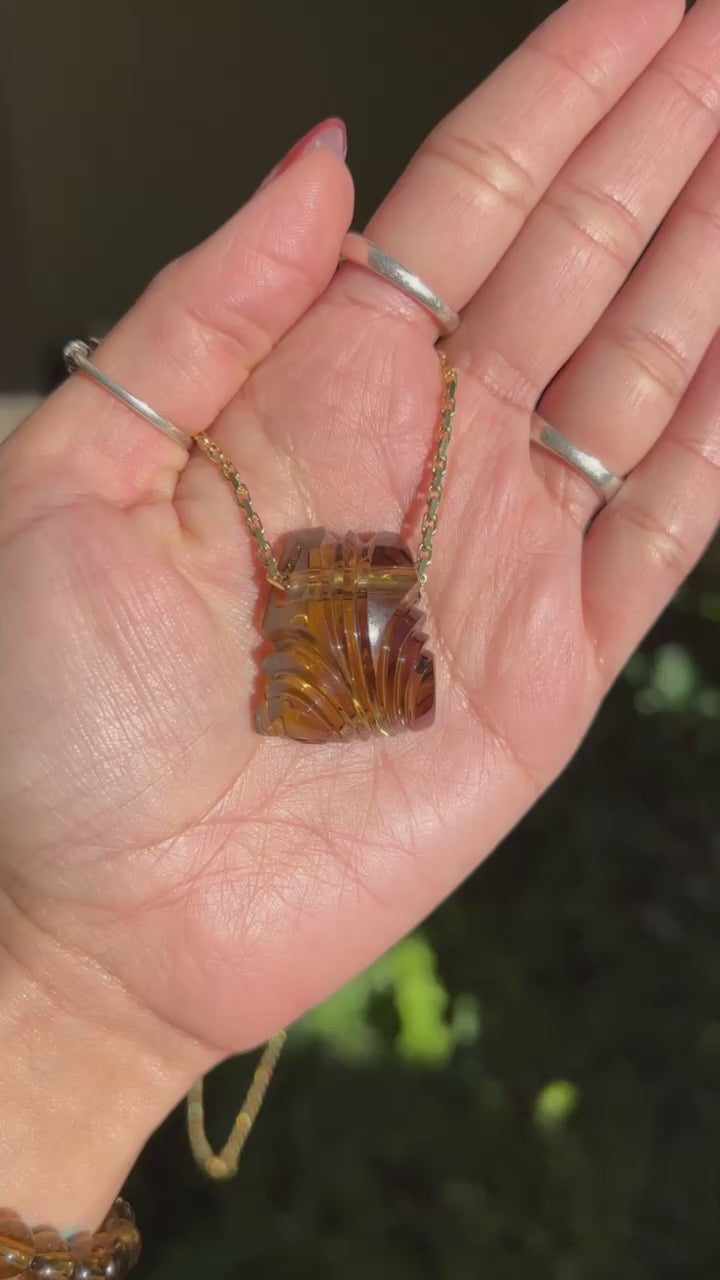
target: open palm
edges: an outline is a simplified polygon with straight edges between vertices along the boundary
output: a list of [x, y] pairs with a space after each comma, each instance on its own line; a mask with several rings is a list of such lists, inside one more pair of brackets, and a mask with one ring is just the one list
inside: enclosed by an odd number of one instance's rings
[[[461, 328], [443, 347], [460, 374], [455, 432], [426, 604], [438, 675], [438, 719], [429, 732], [312, 748], [256, 736], [252, 729], [262, 577], [230, 491], [204, 456], [184, 451], [77, 375], [16, 432], [0, 454], [3, 613], [1, 698], [3, 843], [0, 873], [10, 943], [21, 954], [40, 936], [47, 953], [85, 958], [160, 1020], [204, 1042], [208, 1061], [261, 1039], [353, 974], [417, 921], [491, 850], [569, 759], [620, 666], [701, 551], [717, 520], [719, 427], [720, 150], [713, 146], [720, 121], [720, 14], [711, 0], [683, 20], [680, 0], [573, 0], [432, 133], [367, 231], [464, 313]], [[209, 430], [245, 477], [271, 539], [296, 527], [400, 531], [414, 544], [441, 389], [432, 321], [391, 286], [348, 264], [331, 280], [352, 207], [348, 172], [327, 147], [315, 145], [264, 188], [225, 229], [163, 273], [97, 352], [95, 363], [188, 431]], [[539, 400], [542, 416], [629, 481], [586, 533], [597, 499], [583, 480], [529, 446], [530, 415]]]

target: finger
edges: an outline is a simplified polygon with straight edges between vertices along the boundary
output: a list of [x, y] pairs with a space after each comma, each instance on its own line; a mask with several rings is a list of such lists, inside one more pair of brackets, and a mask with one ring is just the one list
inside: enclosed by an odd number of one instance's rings
[[698, 559], [714, 531], [720, 515], [720, 334], [714, 341], [674, 419], [650, 452], [631, 474], [619, 494], [598, 517], [587, 536], [584, 551], [584, 598], [586, 618], [608, 685]]
[[603, 314], [684, 185], [716, 137], [720, 123], [720, 7], [712, 0], [698, 5], [613, 112], [563, 170], [484, 289], [466, 310], [462, 329], [448, 348], [456, 361], [468, 367], [500, 399], [531, 410], [545, 388]]
[[[352, 193], [349, 174], [335, 153], [317, 143], [270, 184], [262, 188], [240, 212], [206, 242], [160, 272], [145, 293], [92, 357], [98, 366], [190, 435], [208, 427], [254, 368], [325, 287], [336, 267], [339, 245], [350, 218]], [[18, 431], [7, 446], [6, 465], [30, 462], [37, 478], [39, 470], [51, 474], [55, 498], [64, 484], [66, 491], [94, 493], [123, 504], [133, 502], [150, 493], [170, 496], [188, 453], [80, 373], [74, 375]]]
[[[431, 133], [368, 226], [367, 235], [419, 275], [457, 309], [465, 305], [489, 275], [562, 165], [645, 67], [678, 25], [685, 5], [678, 0], [572, 0], [544, 23], [514, 54]], [[356, 301], [408, 314], [425, 326], [433, 323], [394, 287], [349, 264], [342, 270], [334, 287]]]
[[[633, 468], [650, 449], [673, 416], [720, 325], [720, 144], [715, 145], [628, 283], [582, 347], [551, 386], [540, 406], [540, 413], [582, 449], [601, 458], [610, 469], [624, 475]], [[595, 499], [589, 487], [586, 494], [589, 511]]]

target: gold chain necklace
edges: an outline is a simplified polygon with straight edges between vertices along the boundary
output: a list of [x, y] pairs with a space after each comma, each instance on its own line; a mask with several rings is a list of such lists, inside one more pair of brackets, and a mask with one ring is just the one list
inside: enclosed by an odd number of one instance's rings
[[[429, 722], [434, 705], [434, 676], [431, 657], [423, 648], [425, 637], [417, 632], [424, 616], [415, 606], [431, 563], [455, 408], [457, 375], [443, 352], [437, 351], [442, 373], [442, 391], [436, 444], [416, 563], [402, 540], [391, 536], [329, 538], [323, 529], [289, 534], [284, 558], [278, 564], [248, 491], [235, 466], [205, 432], [195, 436], [195, 441], [231, 485], [271, 587], [263, 625], [276, 648], [266, 664], [266, 694], [255, 724], [261, 732], [297, 737], [304, 741], [326, 740], [356, 732], [388, 732]], [[187, 1097], [187, 1128], [192, 1154], [200, 1169], [213, 1180], [226, 1180], [235, 1176], [244, 1145], [256, 1119], [285, 1042], [287, 1032], [281, 1031], [269, 1040], [226, 1143], [219, 1152], [213, 1152], [205, 1130], [203, 1077], [195, 1082]], [[385, 623], [382, 634], [371, 635], [373, 609]], [[272, 669], [279, 653], [283, 654], [279, 674]], [[412, 663], [401, 661], [409, 649]], [[313, 668], [323, 668], [320, 681]], [[327, 654], [337, 662], [334, 671]]]
[[256, 716], [256, 729], [261, 733], [315, 743], [372, 733], [393, 734], [407, 728], [417, 730], [433, 722], [435, 697], [434, 663], [421, 628], [425, 615], [416, 607], [431, 562], [454, 414], [457, 376], [443, 352], [438, 352], [442, 375], [442, 392], [437, 439], [417, 561], [399, 536], [388, 534], [331, 536], [323, 528], [290, 532], [280, 563], [276, 559], [246, 485], [218, 445], [203, 432], [193, 438], [231, 486], [271, 588], [262, 627], [274, 650], [264, 662], [265, 699]]

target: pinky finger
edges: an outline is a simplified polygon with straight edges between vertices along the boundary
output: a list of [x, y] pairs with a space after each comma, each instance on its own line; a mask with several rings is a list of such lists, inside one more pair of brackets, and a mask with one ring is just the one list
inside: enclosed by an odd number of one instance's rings
[[718, 334], [673, 420], [652, 450], [633, 471], [618, 494], [592, 525], [584, 546], [583, 585], [586, 622], [609, 684], [700, 557], [720, 519], [720, 338]]

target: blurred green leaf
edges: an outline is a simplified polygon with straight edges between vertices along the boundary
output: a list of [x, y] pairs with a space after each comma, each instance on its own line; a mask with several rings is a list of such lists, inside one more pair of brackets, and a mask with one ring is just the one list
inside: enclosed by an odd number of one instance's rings
[[391, 992], [399, 1023], [399, 1030], [393, 1046], [396, 1053], [406, 1060], [434, 1066], [446, 1063], [458, 1043], [470, 1043], [478, 1032], [477, 1004], [470, 999], [453, 1010], [453, 1018], [448, 1020], [449, 995], [437, 976], [435, 952], [422, 934], [417, 933], [405, 939], [362, 974], [304, 1017], [298, 1027], [300, 1035], [314, 1037], [326, 1043], [339, 1056], [349, 1061], [378, 1058], [387, 1048], [379, 1031], [371, 1024], [370, 1011], [373, 995]]
[[697, 697], [696, 704], [698, 712], [703, 716], [712, 719], [720, 719], [720, 689], [712, 687], [707, 687], [699, 691]]
[[669, 708], [681, 708], [687, 705], [696, 688], [698, 679], [697, 668], [691, 656], [684, 646], [677, 644], [666, 644], [656, 652], [653, 665], [652, 680], [652, 687], [663, 704]]
[[430, 1065], [442, 1065], [449, 1059], [455, 1046], [455, 1039], [452, 1027], [444, 1016], [449, 1002], [448, 994], [436, 975], [436, 956], [429, 944], [419, 933], [399, 943], [392, 954], [395, 979], [394, 988], [395, 1001], [401, 1027], [396, 1043], [397, 1050], [405, 1059]]
[[626, 667], [627, 682], [636, 687], [635, 702], [636, 708], [641, 715], [687, 711], [694, 707], [698, 699], [705, 691], [701, 686], [701, 677], [697, 664], [685, 646], [669, 642], [657, 649], [650, 663], [639, 654]]
[[453, 1002], [451, 1019], [453, 1034], [456, 1045], [473, 1045], [479, 1040], [482, 1028], [481, 1007], [478, 999], [474, 994], [466, 993], [457, 996]]
[[536, 1097], [534, 1109], [534, 1118], [537, 1125], [547, 1131], [553, 1131], [562, 1127], [569, 1118], [577, 1106], [579, 1098], [578, 1090], [572, 1083], [562, 1080], [557, 1080], [547, 1084]]
[[708, 590], [701, 593], [699, 605], [699, 609], [701, 616], [712, 622], [720, 623], [720, 591], [712, 591]]
[[374, 994], [388, 990], [393, 984], [392, 962], [390, 953], [381, 958], [352, 981], [346, 984], [325, 1001], [307, 1013], [294, 1030], [299, 1037], [314, 1037], [329, 1046], [337, 1056], [348, 1061], [370, 1060], [380, 1056], [384, 1049], [383, 1038], [368, 1018], [369, 1004]]
[[628, 684], [634, 688], [640, 687], [646, 684], [649, 678], [650, 666], [647, 656], [643, 652], [639, 651], [631, 656], [624, 669], [623, 675]]

